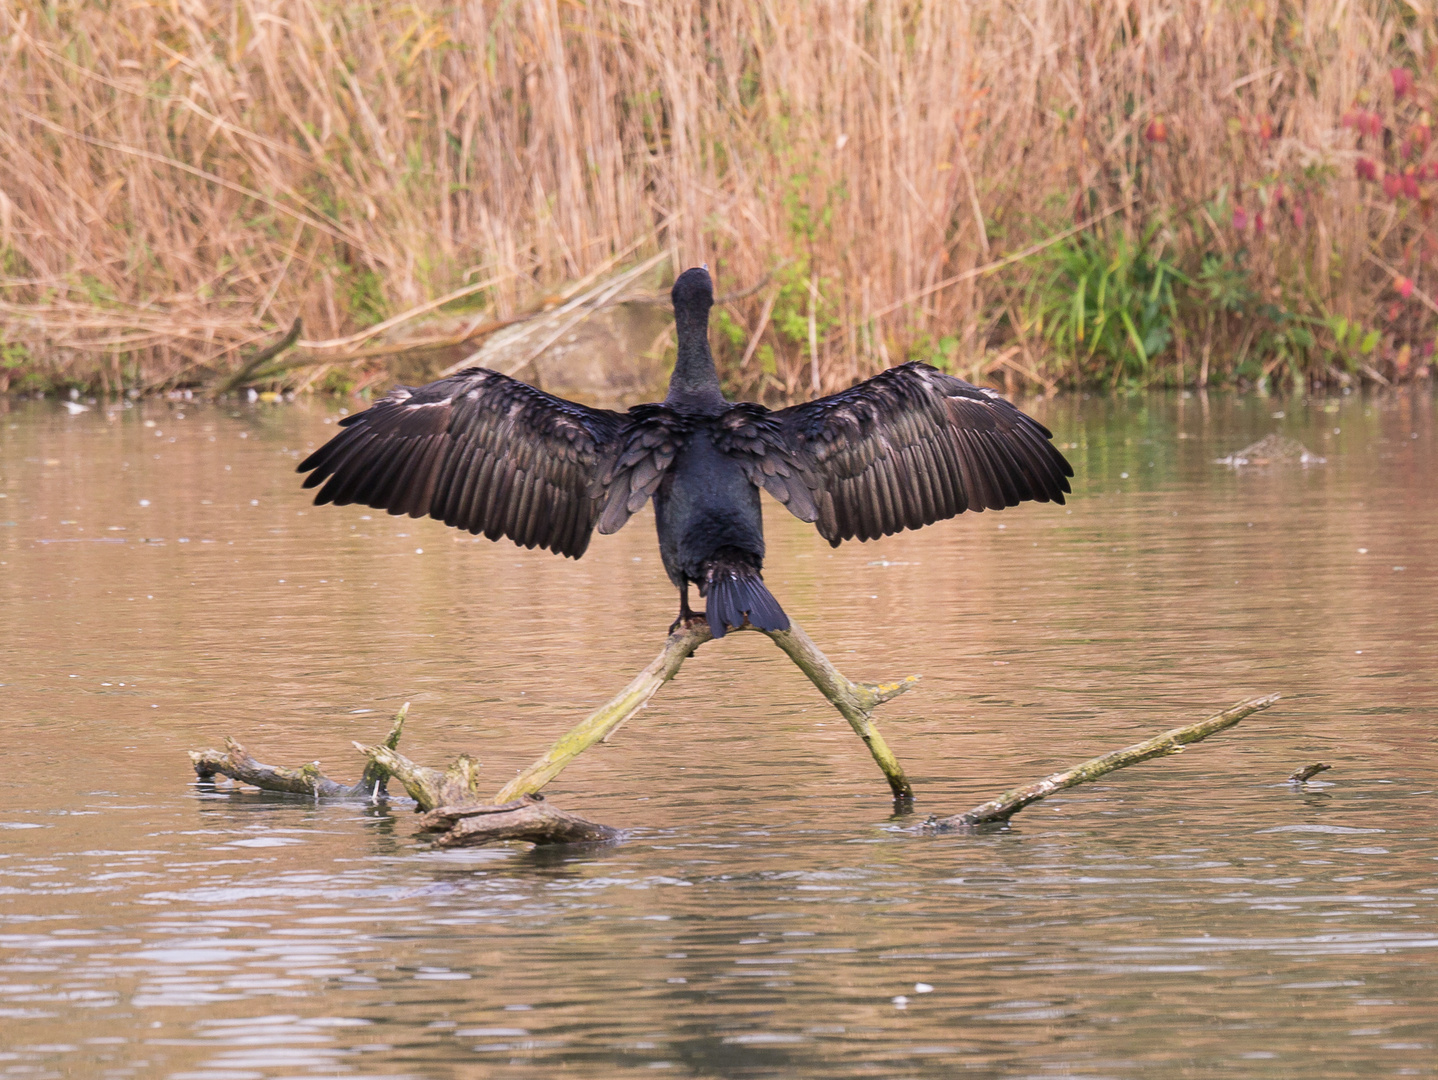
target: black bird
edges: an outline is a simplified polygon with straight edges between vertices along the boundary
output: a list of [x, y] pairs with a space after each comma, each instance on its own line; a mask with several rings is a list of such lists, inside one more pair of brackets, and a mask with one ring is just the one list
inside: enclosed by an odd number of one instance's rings
[[772, 412], [761, 405], [724, 398], [706, 336], [714, 291], [706, 268], [681, 273], [671, 290], [677, 329], [677, 361], [665, 400], [619, 413], [568, 402], [494, 371], [474, 367], [419, 388], [398, 387], [369, 409], [340, 421], [344, 430], [301, 463], [307, 489], [323, 483], [315, 504], [361, 504], [416, 518], [427, 514], [452, 526], [578, 559], [595, 531], [613, 534], [653, 496], [662, 563], [680, 593], [679, 625], [700, 615], [689, 608], [688, 586], [697, 584], [714, 637], [747, 623], [762, 630], [787, 630], [790, 621], [762, 581], [764, 546], [759, 489], [767, 491], [835, 546], [847, 539], [867, 540], [922, 526], [971, 510], [1000, 509], [1027, 500], [1063, 502], [1072, 468], [1050, 442], [1051, 432], [996, 394], [917, 362], [906, 363], [828, 397]]

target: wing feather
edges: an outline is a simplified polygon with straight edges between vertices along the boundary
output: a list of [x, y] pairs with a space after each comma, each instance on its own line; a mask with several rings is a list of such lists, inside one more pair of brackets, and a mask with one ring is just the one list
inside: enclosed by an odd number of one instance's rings
[[619, 528], [656, 488], [676, 450], [672, 418], [595, 409], [559, 399], [499, 373], [475, 368], [418, 388], [399, 387], [369, 409], [340, 421], [343, 430], [299, 465], [307, 487], [319, 487], [316, 503], [362, 503], [396, 515], [429, 516], [494, 540], [504, 535], [526, 547], [543, 547], [573, 558], [582, 554], [603, 513], [609, 531]]
[[1000, 509], [1028, 500], [1063, 502], [1073, 470], [1051, 442], [1051, 432], [992, 391], [979, 388], [922, 363], [909, 363], [885, 372], [850, 389], [812, 402], [771, 413], [753, 405], [737, 405], [713, 422], [719, 449], [744, 463], [751, 481], [771, 492], [803, 520], [815, 521], [821, 534], [834, 546], [849, 538], [869, 539], [919, 527], [971, 510]]

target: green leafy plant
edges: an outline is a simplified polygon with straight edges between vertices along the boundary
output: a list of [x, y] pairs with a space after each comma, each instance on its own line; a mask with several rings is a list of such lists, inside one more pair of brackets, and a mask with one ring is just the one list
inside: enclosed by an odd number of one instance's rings
[[1157, 225], [1151, 225], [1136, 244], [1120, 233], [1082, 232], [1040, 253], [1042, 269], [1034, 277], [1027, 296], [1028, 323], [1056, 352], [1074, 362], [1076, 381], [1102, 380], [1116, 384], [1122, 379], [1147, 382], [1155, 359], [1170, 346], [1178, 316], [1174, 285], [1190, 281], [1164, 254], [1156, 241]]
[[384, 320], [388, 314], [388, 305], [384, 294], [382, 278], [371, 269], [350, 268], [349, 276], [342, 278], [348, 310], [351, 316], [360, 327], [370, 326]]
[[1367, 327], [1361, 321], [1331, 314], [1325, 321], [1325, 326], [1332, 338], [1333, 346], [1330, 352], [1331, 359], [1341, 362], [1351, 372], [1361, 360], [1372, 355], [1382, 339], [1381, 331]]
[[33, 355], [26, 345], [0, 338], [0, 394], [9, 390], [23, 391], [42, 388], [45, 384], [45, 378], [35, 365]]
[[906, 357], [910, 360], [919, 360], [930, 364], [942, 371], [952, 374], [957, 373], [960, 340], [957, 336], [947, 335], [936, 339], [928, 336], [919, 339], [909, 350]]

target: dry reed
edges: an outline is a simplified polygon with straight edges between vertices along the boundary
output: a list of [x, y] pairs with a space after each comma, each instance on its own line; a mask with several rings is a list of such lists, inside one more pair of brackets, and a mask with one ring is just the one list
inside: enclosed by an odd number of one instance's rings
[[[739, 289], [775, 272], [774, 285], [732, 305], [719, 333], [735, 388], [781, 398], [834, 389], [905, 356], [947, 354], [963, 371], [1024, 372], [1046, 385], [1085, 374], [1046, 345], [1025, 305], [1037, 272], [1029, 259], [992, 274], [976, 270], [1091, 217], [1135, 240], [1152, 224], [1168, 252], [1246, 247], [1254, 288], [1307, 295], [1313, 312], [1362, 319], [1408, 253], [1393, 203], [1353, 177], [1361, 134], [1342, 117], [1368, 94], [1393, 105], [1387, 72], [1429, 54], [1432, 18], [1386, 0], [1290, 0], [1286, 2], [901, 0], [525, 0], [447, 5], [428, 0], [144, 0], [124, 6], [60, 0], [0, 7], [0, 349], [0, 382], [12, 375], [113, 389], [215, 382], [300, 315], [311, 338], [337, 339], [472, 282], [494, 280], [477, 298], [500, 321], [627, 251], [637, 258], [668, 250], [675, 266], [709, 262], [724, 289]], [[1264, 237], [1239, 236], [1211, 207], [1258, 213], [1275, 199]], [[1302, 212], [1278, 228], [1283, 177], [1302, 180]], [[1170, 351], [1195, 371], [1198, 323]]]

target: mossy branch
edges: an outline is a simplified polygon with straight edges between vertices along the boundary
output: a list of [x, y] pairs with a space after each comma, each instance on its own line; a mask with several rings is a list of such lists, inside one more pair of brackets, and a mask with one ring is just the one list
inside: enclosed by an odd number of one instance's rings
[[1233, 726], [1251, 714], [1267, 708], [1281, 698], [1275, 693], [1243, 701], [1201, 722], [1173, 729], [1125, 748], [1096, 757], [1032, 783], [1008, 791], [961, 814], [941, 818], [933, 817], [916, 827], [919, 831], [940, 832], [1005, 821], [1024, 808], [1056, 792], [1098, 779], [1114, 771], [1156, 757], [1179, 753], [1186, 747]]
[[[661, 653], [619, 693], [559, 739], [550, 750], [487, 802], [479, 793], [478, 761], [463, 754], [444, 770], [418, 765], [397, 750], [409, 703], [400, 710], [385, 741], [373, 747], [354, 743], [367, 762], [362, 779], [350, 786], [326, 778], [316, 762], [293, 769], [259, 763], [235, 740], [226, 738], [226, 751], [190, 752], [195, 771], [204, 780], [220, 774], [263, 789], [321, 798], [378, 798], [389, 779], [399, 780], [424, 816], [420, 830], [436, 834], [438, 847], [468, 846], [502, 840], [523, 840], [539, 844], [608, 841], [621, 837], [620, 831], [561, 811], [536, 793], [584, 750], [613, 733], [676, 675], [685, 660], [713, 637], [703, 620], [692, 621], [669, 636]], [[1197, 723], [1177, 728], [1013, 789], [960, 815], [931, 818], [911, 831], [941, 832], [1006, 821], [1021, 809], [1058, 791], [1096, 780], [1114, 771], [1156, 757], [1170, 755], [1230, 727], [1279, 700], [1277, 693], [1246, 700]], [[766, 632], [849, 722], [887, 776], [896, 801], [906, 806], [912, 795], [907, 777], [873, 724], [872, 710], [916, 685], [918, 676], [879, 684], [855, 683], [841, 674], [796, 623], [784, 632]], [[1327, 766], [1315, 765], [1294, 775], [1299, 783]]]
[[[664, 684], [675, 677], [685, 660], [712, 637], [706, 621], [694, 620], [671, 633], [659, 655], [628, 684], [625, 688], [558, 739], [548, 751], [506, 785], [494, 796], [493, 803], [506, 804], [525, 795], [537, 793], [587, 748], [607, 738], [644, 706]], [[790, 630], [766, 632], [834, 706], [864, 742], [888, 780], [895, 800], [912, 801], [912, 788], [904, 772], [873, 722], [872, 712], [879, 705], [916, 686], [919, 676], [881, 684], [856, 684], [839, 672], [796, 622], [791, 621]]]

